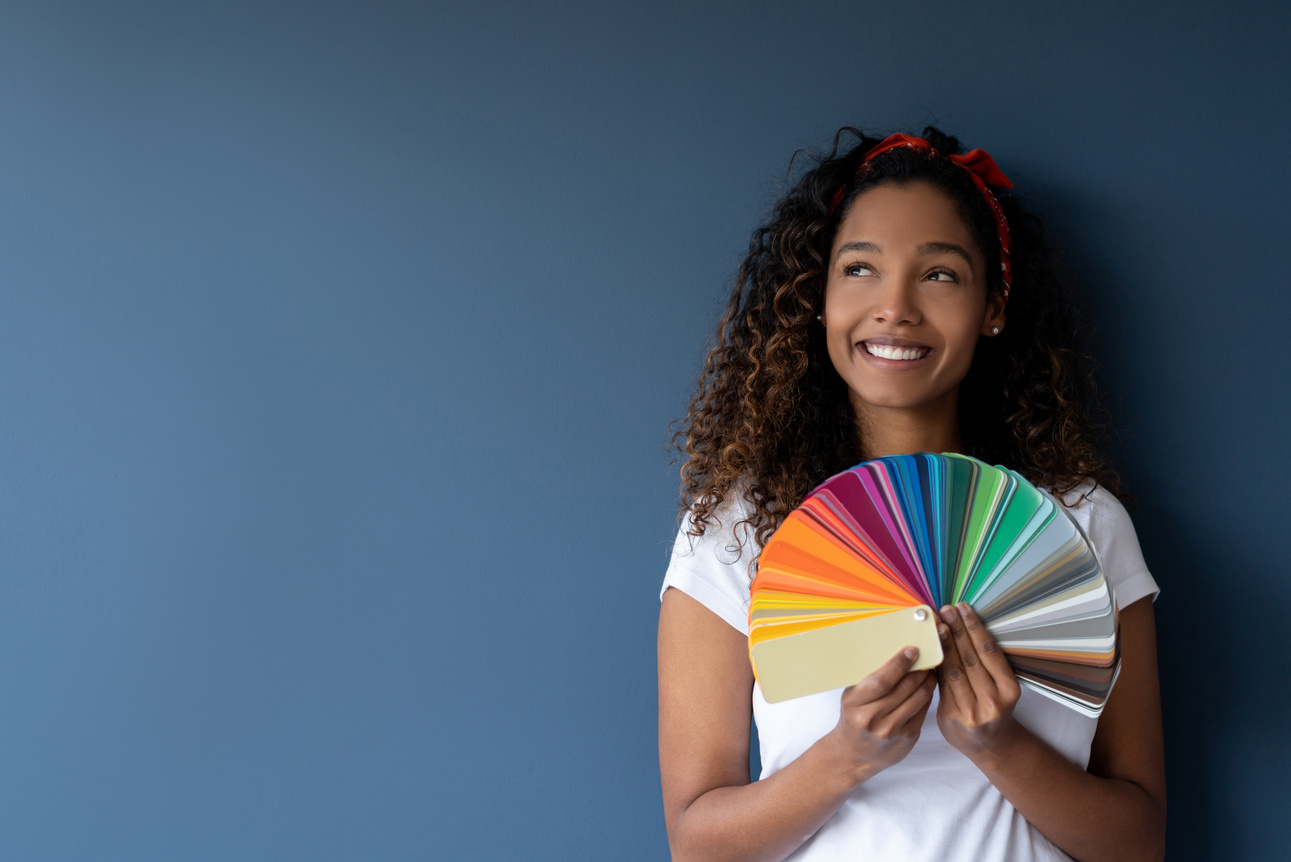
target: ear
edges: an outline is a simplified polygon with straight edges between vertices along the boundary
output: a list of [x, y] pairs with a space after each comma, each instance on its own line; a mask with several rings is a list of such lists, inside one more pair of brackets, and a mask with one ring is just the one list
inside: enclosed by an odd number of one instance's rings
[[982, 326], [980, 334], [989, 337], [993, 337], [998, 333], [992, 333], [993, 329], [1003, 330], [1005, 323], [1005, 301], [1002, 291], [994, 291], [988, 299], [986, 313]]

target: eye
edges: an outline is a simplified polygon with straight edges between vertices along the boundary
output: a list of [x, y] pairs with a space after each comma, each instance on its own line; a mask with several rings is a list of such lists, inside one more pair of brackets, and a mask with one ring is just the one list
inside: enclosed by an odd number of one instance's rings
[[860, 276], [866, 274], [872, 273], [872, 269], [867, 265], [863, 263], [850, 263], [844, 265], [842, 270], [844, 275], [851, 276]]
[[945, 276], [945, 278], [940, 278], [935, 280], [942, 281], [957, 281], [959, 280], [956, 274], [951, 271], [943, 269], [939, 269], [929, 273], [929, 276]]

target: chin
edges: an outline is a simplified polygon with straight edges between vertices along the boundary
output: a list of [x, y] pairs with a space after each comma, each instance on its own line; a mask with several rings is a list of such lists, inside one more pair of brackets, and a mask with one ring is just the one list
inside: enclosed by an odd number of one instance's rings
[[886, 386], [858, 388], [850, 385], [853, 400], [875, 407], [890, 409], [912, 409], [921, 407], [938, 400], [939, 396], [928, 392], [921, 387], [916, 389], [910, 386], [903, 387], [894, 382]]

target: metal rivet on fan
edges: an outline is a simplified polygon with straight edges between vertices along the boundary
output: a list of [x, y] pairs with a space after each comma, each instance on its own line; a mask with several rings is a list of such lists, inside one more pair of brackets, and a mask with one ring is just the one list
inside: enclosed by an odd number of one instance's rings
[[921, 608], [914, 611], [914, 619], [917, 621], [924, 621], [927, 617], [927, 610]]

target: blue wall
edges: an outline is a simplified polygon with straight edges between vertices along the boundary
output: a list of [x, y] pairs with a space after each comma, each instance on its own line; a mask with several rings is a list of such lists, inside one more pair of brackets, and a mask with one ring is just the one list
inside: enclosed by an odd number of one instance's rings
[[1171, 859], [1281, 859], [1291, 838], [1286, 623], [1289, 344], [1286, 261], [1291, 17], [1285, 4], [937, 3], [688, 4], [31, 3], [0, 10], [0, 859], [28, 860], [666, 859], [656, 752], [655, 637], [657, 594], [673, 532], [678, 469], [663, 448], [668, 420], [679, 417], [740, 250], [778, 190], [790, 154], [848, 122], [887, 132], [935, 122], [991, 153], [1048, 221], [1091, 286], [1106, 376], [1145, 557], [1164, 590], [1158, 608], [1169, 753]]

